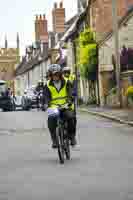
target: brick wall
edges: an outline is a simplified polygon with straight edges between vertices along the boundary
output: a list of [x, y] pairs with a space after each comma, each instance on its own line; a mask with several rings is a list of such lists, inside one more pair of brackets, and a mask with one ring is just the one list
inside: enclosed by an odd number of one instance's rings
[[[101, 37], [104, 33], [106, 33], [112, 30], [112, 0], [92, 0], [90, 9], [91, 11], [91, 16], [90, 22], [91, 20], [91, 26], [95, 32], [96, 31]], [[124, 16], [126, 12], [133, 4], [133, 0], [115, 0], [117, 1], [118, 13], [119, 19], [123, 16]]]

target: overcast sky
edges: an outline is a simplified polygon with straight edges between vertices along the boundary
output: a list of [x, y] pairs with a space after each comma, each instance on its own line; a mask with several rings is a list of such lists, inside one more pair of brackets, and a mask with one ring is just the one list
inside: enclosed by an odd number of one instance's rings
[[[51, 10], [55, 1], [60, 2], [60, 0], [21, 0], [23, 1], [17, 0], [5, 0], [1, 2], [0, 9], [0, 46], [1, 48], [4, 44], [5, 33], [7, 35], [8, 41], [9, 46], [14, 47], [16, 46], [16, 34], [18, 31], [20, 36], [21, 54], [25, 53], [24, 52], [25, 46], [31, 44], [32, 41], [34, 41], [34, 25], [35, 15], [37, 14], [41, 14], [46, 13], [49, 20], [49, 30], [51, 30]], [[66, 9], [66, 15], [67, 19], [68, 19], [76, 13], [76, 0], [64, 0], [64, 6]]]

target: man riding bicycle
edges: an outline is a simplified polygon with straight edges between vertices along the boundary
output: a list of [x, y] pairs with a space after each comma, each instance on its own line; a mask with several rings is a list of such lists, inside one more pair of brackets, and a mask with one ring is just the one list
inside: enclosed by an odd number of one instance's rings
[[[72, 94], [72, 86], [69, 80], [67, 80], [63, 77], [62, 72], [61, 66], [57, 64], [52, 64], [49, 69], [49, 70], [51, 73], [51, 79], [47, 81], [47, 83], [45, 87], [45, 102], [47, 102], [48, 108], [55, 109], [59, 106], [64, 106], [62, 105], [68, 104], [69, 106], [69, 108], [63, 112], [63, 117], [66, 121], [67, 119], [68, 127], [67, 125], [68, 129], [69, 136], [71, 143], [72, 146], [76, 145], [76, 141], [75, 130], [74, 120], [73, 120], [75, 115], [74, 110]], [[52, 115], [48, 117], [48, 126], [51, 136], [52, 142], [53, 142], [52, 146], [53, 148], [57, 148], [56, 134], [57, 120], [57, 115], [53, 116]]]
[[77, 87], [76, 78], [75, 74], [72, 74], [71, 71], [70, 67], [64, 67], [63, 70], [63, 75], [65, 79], [70, 81], [72, 85], [72, 93], [74, 105], [74, 109], [75, 115], [74, 119], [75, 135], [76, 133], [76, 127], [77, 123], [76, 114], [76, 103], [77, 91]]
[[[42, 80], [39, 80], [36, 88], [35, 89], [35, 90], [37, 94], [37, 99], [36, 100], [38, 110], [39, 108], [39, 96], [40, 92], [44, 90], [44, 84]], [[43, 100], [43, 105], [44, 103], [44, 98]]]
[[70, 67], [64, 67], [63, 70], [63, 74], [66, 79], [70, 81], [73, 87], [73, 89], [75, 89], [76, 83], [76, 77], [74, 73], [72, 75]]

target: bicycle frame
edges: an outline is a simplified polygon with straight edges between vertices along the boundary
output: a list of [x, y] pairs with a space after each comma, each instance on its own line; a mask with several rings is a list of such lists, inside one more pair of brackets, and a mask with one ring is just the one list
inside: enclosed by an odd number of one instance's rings
[[58, 116], [57, 122], [57, 126], [56, 135], [58, 146], [58, 152], [60, 163], [63, 164], [64, 162], [64, 155], [66, 155], [66, 159], [69, 160], [70, 160], [70, 152], [69, 139], [67, 129], [67, 124], [66, 126], [67, 122], [66, 123], [65, 119], [62, 119], [62, 115], [61, 117], [63, 111], [60, 109], [59, 108], [60, 112], [59, 117]]

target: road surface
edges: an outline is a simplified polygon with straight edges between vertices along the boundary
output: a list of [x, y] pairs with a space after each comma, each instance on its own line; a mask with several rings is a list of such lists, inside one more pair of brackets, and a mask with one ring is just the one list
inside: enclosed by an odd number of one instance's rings
[[51, 150], [51, 143], [47, 128], [47, 117], [46, 113], [34, 111], [28, 112], [20, 112], [0, 113], [0, 193], [0, 200], [80, 200], [126, 200], [133, 199], [133, 128], [83, 113], [78, 115], [78, 140], [81, 146], [72, 150], [72, 161], [66, 161], [64, 166], [59, 164], [56, 150]]

